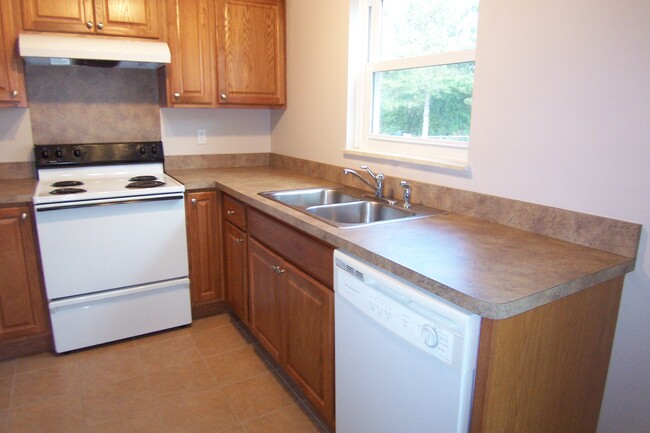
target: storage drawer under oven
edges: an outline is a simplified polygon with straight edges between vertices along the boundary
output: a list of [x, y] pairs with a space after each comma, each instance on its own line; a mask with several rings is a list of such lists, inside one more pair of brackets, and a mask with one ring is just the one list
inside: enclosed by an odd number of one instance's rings
[[47, 296], [49, 300], [179, 278], [188, 276], [188, 265], [183, 195], [159, 200], [155, 199], [66, 208], [46, 209], [36, 208], [36, 221], [43, 266]]

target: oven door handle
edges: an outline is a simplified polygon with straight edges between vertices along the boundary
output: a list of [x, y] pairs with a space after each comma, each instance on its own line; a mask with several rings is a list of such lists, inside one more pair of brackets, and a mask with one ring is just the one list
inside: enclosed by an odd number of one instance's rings
[[113, 205], [130, 204], [149, 202], [159, 201], [180, 200], [184, 199], [184, 194], [179, 194], [164, 196], [158, 196], [144, 197], [129, 199], [121, 198], [82, 202], [71, 202], [68, 204], [63, 203], [59, 204], [50, 204], [36, 205], [34, 209], [38, 212], [53, 211], [67, 209], [82, 208]]

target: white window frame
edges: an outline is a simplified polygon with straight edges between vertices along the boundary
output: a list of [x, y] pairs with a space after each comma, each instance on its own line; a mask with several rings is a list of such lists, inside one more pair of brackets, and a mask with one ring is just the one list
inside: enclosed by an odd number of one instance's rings
[[[381, 29], [372, 23], [381, 23], [381, 0], [351, 0], [349, 45], [348, 106], [348, 120], [346, 154], [365, 156], [394, 161], [403, 161], [455, 170], [468, 171], [469, 142], [465, 141], [437, 140], [431, 138], [415, 137], [403, 137], [372, 134], [372, 114], [374, 73], [422, 67], [448, 65], [475, 61], [475, 50], [463, 50], [402, 59], [379, 61], [379, 44], [372, 41], [379, 41]], [[359, 35], [368, 35], [360, 39]]]

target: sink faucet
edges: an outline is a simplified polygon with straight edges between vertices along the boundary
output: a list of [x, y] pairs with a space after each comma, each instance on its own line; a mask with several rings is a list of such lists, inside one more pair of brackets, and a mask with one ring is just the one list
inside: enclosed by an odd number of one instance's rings
[[362, 165], [360, 168], [367, 171], [376, 184], [374, 185], [363, 177], [359, 173], [352, 169], [347, 168], [343, 169], [344, 175], [353, 174], [375, 191], [375, 196], [379, 198], [383, 198], [384, 194], [383, 187], [384, 189], [384, 182], [385, 176], [381, 173], [374, 174], [368, 166]]

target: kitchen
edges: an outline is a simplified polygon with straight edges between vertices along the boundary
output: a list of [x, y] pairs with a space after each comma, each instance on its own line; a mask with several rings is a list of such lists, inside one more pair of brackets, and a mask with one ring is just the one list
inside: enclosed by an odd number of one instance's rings
[[[647, 124], [647, 72], [650, 68], [650, 54], [635, 47], [648, 36], [648, 5], [641, 2], [557, 2], [510, 2], [486, 0], [482, 2], [472, 125], [471, 177], [456, 176], [416, 166], [370, 161], [373, 168], [393, 176], [452, 187], [649, 225], [650, 208], [643, 200], [650, 192], [646, 167], [650, 161], [642, 139], [650, 136]], [[270, 152], [343, 167], [356, 166], [367, 161], [342, 157], [346, 134], [347, 73], [346, 69], [348, 3], [287, 2], [287, 110], [267, 110], [161, 109], [161, 135], [167, 155], [262, 153]], [[647, 333], [649, 296], [647, 230], [643, 230], [636, 270], [627, 276], [598, 432], [639, 432], [649, 430], [644, 410], [649, 406], [650, 384], [644, 370], [650, 356]], [[33, 141], [29, 109], [0, 110], [2, 163], [30, 162]], [[196, 144], [196, 129], [206, 129], [207, 145]]]

